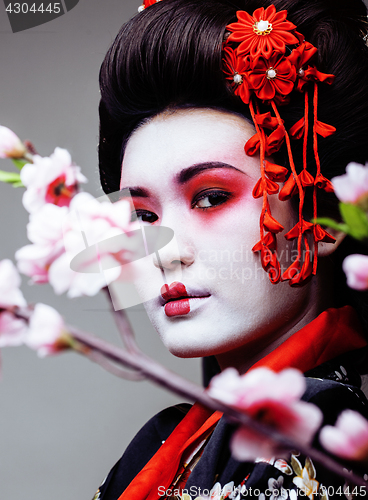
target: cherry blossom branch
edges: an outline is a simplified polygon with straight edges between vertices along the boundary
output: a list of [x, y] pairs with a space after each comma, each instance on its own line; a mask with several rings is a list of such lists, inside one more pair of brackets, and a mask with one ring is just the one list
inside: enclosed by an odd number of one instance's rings
[[[55, 351], [67, 348], [71, 348], [78, 353], [81, 354], [100, 366], [111, 374], [124, 379], [134, 381], [138, 381], [145, 380], [146, 377], [139, 370], [133, 371], [129, 371], [122, 369], [108, 359], [103, 353], [98, 350], [92, 349], [87, 345], [78, 341], [75, 335], [69, 338], [69, 333], [74, 329], [70, 327], [64, 327], [64, 330], [68, 332], [68, 336], [63, 339], [65, 343], [61, 343], [57, 339]], [[31, 306], [23, 307], [9, 308], [6, 310], [10, 312], [19, 320], [24, 320], [29, 323], [34, 313], [34, 307]], [[131, 330], [128, 320], [126, 321], [125, 328]], [[32, 346], [38, 349], [38, 346]], [[0, 309], [3, 311], [6, 309]]]
[[146, 376], [138, 371], [128, 371], [120, 368], [113, 363], [106, 359], [105, 355], [97, 351], [86, 350], [82, 353], [89, 359], [99, 365], [104, 369], [110, 373], [118, 377], [131, 381], [141, 381], [146, 379]]
[[[17, 251], [18, 269], [38, 283], [50, 283], [56, 293], [68, 292], [70, 297], [95, 294], [107, 284], [103, 272], [94, 277], [95, 269], [115, 269], [114, 279], [120, 277], [120, 267], [131, 261], [140, 240], [131, 238], [118, 248], [116, 235], [133, 233], [136, 228], [131, 222], [129, 203], [122, 201], [115, 203], [99, 203], [86, 193], [79, 193], [79, 184], [86, 181], [78, 166], [73, 164], [68, 152], [59, 148], [49, 157], [43, 158], [35, 154], [34, 147], [21, 142], [15, 134], [5, 127], [0, 127], [0, 157], [11, 158], [21, 173], [0, 172], [0, 181], [27, 188], [23, 200], [24, 207], [31, 213], [28, 233], [31, 244]], [[142, 352], [135, 342], [133, 330], [124, 311], [113, 311], [115, 321], [126, 349], [120, 348], [66, 324], [56, 310], [43, 304], [28, 308], [19, 288], [20, 279], [10, 261], [0, 262], [2, 277], [0, 283], [3, 287], [0, 305], [0, 346], [25, 344], [38, 351], [41, 356], [51, 354], [70, 347], [116, 376], [130, 380], [141, 380], [148, 378], [160, 386], [210, 409], [222, 411], [234, 424], [240, 424], [243, 431], [249, 429], [260, 440], [264, 435], [272, 446], [275, 442], [281, 450], [298, 450], [349, 482], [366, 487], [368, 483], [355, 474], [348, 471], [336, 461], [324, 453], [310, 447], [303, 433], [279, 432], [280, 426], [265, 425], [253, 417], [246, 405], [233, 404], [231, 397], [213, 398], [200, 387], [168, 370]], [[356, 192], [354, 200], [346, 200], [335, 191], [342, 202], [340, 207], [344, 224], [340, 229], [361, 240], [368, 237], [368, 224], [366, 214], [368, 207], [368, 166], [355, 166], [348, 168], [348, 176], [362, 191]], [[364, 290], [368, 285], [368, 261], [351, 264], [352, 269], [346, 269], [349, 286]], [[233, 386], [226, 385], [226, 394], [237, 390], [238, 376], [243, 381], [250, 376], [241, 377], [237, 374]], [[273, 394], [271, 400], [285, 409], [289, 408]], [[340, 430], [351, 424], [352, 416], [340, 423]], [[61, 225], [67, 215], [69, 217], [65, 233]], [[357, 274], [357, 267], [365, 270], [351, 280], [349, 274]], [[304, 419], [313, 413], [306, 410], [302, 412]], [[73, 260], [65, 253], [66, 246], [73, 256]], [[299, 400], [299, 405], [315, 406]], [[308, 433], [318, 428], [308, 425]], [[218, 381], [216, 389], [223, 389]], [[325, 432], [326, 442], [331, 440]], [[367, 426], [368, 435], [368, 422], [364, 421], [363, 426]]]
[[130, 323], [126, 314], [121, 310], [115, 311], [112, 306], [112, 302], [110, 294], [108, 287], [106, 287], [102, 290], [104, 290], [108, 297], [109, 301], [111, 305], [111, 310], [113, 314], [114, 318], [116, 324], [122, 341], [126, 348], [129, 353], [135, 354], [141, 352], [135, 341], [135, 336], [134, 331]]
[[[349, 471], [333, 459], [324, 453], [309, 446], [298, 443], [286, 436], [254, 420], [249, 416], [225, 405], [211, 398], [202, 388], [167, 369], [140, 351], [130, 353], [103, 340], [74, 328], [69, 327], [69, 331], [74, 339], [93, 350], [97, 351], [116, 363], [120, 363], [129, 368], [140, 372], [152, 381], [164, 388], [193, 402], [198, 402], [209, 409], [222, 412], [233, 422], [247, 427], [281, 445], [282, 449], [291, 450], [297, 450], [313, 459], [337, 475], [359, 486], [368, 486], [367, 482], [357, 475]], [[114, 313], [121, 319], [123, 315], [122, 310]]]
[[[255, 420], [248, 414], [233, 408], [213, 398], [199, 386], [170, 371], [149, 357], [140, 350], [134, 341], [132, 329], [123, 311], [113, 311], [118, 327], [123, 329], [122, 334], [129, 344], [131, 351], [121, 348], [93, 335], [69, 325], [59, 324], [61, 318], [56, 311], [42, 304], [37, 304], [35, 308], [27, 306], [20, 306], [1, 309], [14, 315], [15, 319], [28, 322], [32, 338], [32, 331], [48, 328], [59, 331], [57, 339], [53, 337], [53, 342], [42, 346], [41, 355], [49, 354], [67, 348], [71, 348], [80, 354], [86, 356], [114, 375], [132, 380], [140, 380], [147, 378], [162, 387], [193, 402], [197, 402], [214, 411], [220, 411], [229, 418], [230, 422], [243, 426], [279, 445], [279, 449], [286, 451], [297, 450], [317, 462], [337, 475], [358, 486], [368, 486], [368, 483], [356, 474], [349, 471], [328, 455], [305, 444], [298, 442], [266, 425]], [[29, 339], [25, 343], [31, 347], [38, 349], [36, 341]], [[133, 371], [128, 373], [125, 369], [120, 369], [119, 365]], [[44, 309], [37, 311], [40, 306]], [[48, 316], [45, 323], [44, 316]]]

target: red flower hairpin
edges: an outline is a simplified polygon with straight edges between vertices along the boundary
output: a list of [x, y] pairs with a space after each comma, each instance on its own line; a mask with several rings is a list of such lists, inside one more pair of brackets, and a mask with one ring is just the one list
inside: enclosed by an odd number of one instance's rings
[[[267, 272], [272, 283], [289, 280], [291, 286], [298, 286], [306, 282], [316, 272], [318, 247], [318, 241], [333, 242], [334, 238], [318, 225], [306, 221], [303, 216], [303, 210], [306, 188], [313, 189], [313, 217], [317, 218], [317, 189], [332, 191], [332, 184], [322, 175], [318, 152], [318, 136], [327, 137], [335, 132], [335, 128], [319, 121], [317, 117], [318, 83], [323, 82], [331, 85], [335, 76], [319, 72], [312, 62], [317, 50], [313, 45], [304, 40], [304, 36], [297, 32], [294, 24], [287, 20], [287, 10], [277, 12], [274, 5], [255, 10], [252, 16], [244, 11], [237, 11], [238, 21], [227, 26], [229, 33], [223, 48], [223, 71], [234, 92], [248, 106], [257, 132], [245, 145], [245, 153], [250, 156], [260, 153], [261, 176], [253, 190], [254, 198], [264, 197], [260, 221], [260, 240], [253, 248], [253, 252], [259, 252], [262, 265]], [[295, 195], [299, 194], [299, 221], [284, 237], [288, 240], [297, 240], [298, 253], [296, 258], [283, 273], [277, 258], [277, 244], [276, 235], [285, 228], [272, 216], [268, 197], [278, 193], [280, 201], [286, 200]], [[305, 94], [304, 114], [288, 132], [277, 108], [289, 103], [291, 93], [295, 90]], [[286, 144], [291, 172], [287, 179], [288, 169], [271, 163], [265, 159], [280, 150], [282, 144]], [[303, 140], [303, 170], [298, 174], [295, 167], [290, 139]], [[307, 169], [307, 148], [309, 139], [312, 138], [316, 167], [315, 177]], [[313, 88], [313, 128], [309, 131], [309, 91]], [[259, 109], [265, 104], [272, 109], [265, 113]], [[314, 245], [310, 248], [308, 235], [311, 235]], [[278, 183], [286, 180], [280, 192]]]
[[292, 23], [286, 20], [287, 14], [287, 10], [276, 12], [275, 5], [271, 5], [265, 9], [263, 7], [254, 11], [253, 16], [244, 11], [237, 11], [238, 22], [228, 25], [227, 28], [231, 33], [228, 39], [229, 42], [234, 42], [239, 43], [237, 50], [239, 55], [249, 55], [253, 59], [261, 55], [268, 59], [273, 52], [285, 53], [285, 46], [297, 44], [300, 40], [295, 33], [296, 26]]
[[[267, 272], [272, 283], [289, 280], [291, 286], [299, 286], [307, 281], [316, 273], [319, 241], [331, 242], [335, 239], [319, 225], [306, 221], [303, 216], [303, 209], [306, 189], [313, 189], [313, 217], [317, 219], [317, 189], [333, 192], [332, 183], [322, 175], [318, 151], [318, 136], [327, 137], [335, 132], [335, 127], [317, 120], [318, 83], [333, 84], [334, 75], [321, 73], [312, 63], [318, 49], [304, 39], [303, 35], [296, 31], [296, 26], [287, 19], [287, 10], [277, 11], [273, 4], [265, 8], [257, 8], [252, 15], [244, 11], [237, 11], [237, 21], [227, 26], [229, 34], [223, 46], [223, 72], [234, 92], [249, 108], [257, 132], [245, 144], [245, 152], [249, 157], [259, 153], [261, 176], [253, 190], [254, 198], [264, 198], [260, 220], [260, 240], [253, 248], [253, 252], [259, 252], [262, 265]], [[272, 216], [268, 196], [277, 195], [281, 201], [287, 200], [298, 193], [299, 199], [299, 213], [298, 222], [284, 237], [288, 240], [297, 240], [297, 257], [283, 273], [277, 257], [277, 234], [284, 230], [283, 226]], [[289, 104], [293, 90], [304, 93], [304, 114], [290, 129], [286, 129], [277, 107]], [[297, 174], [292, 153], [291, 140], [303, 140], [303, 170]], [[285, 144], [287, 148], [290, 170], [265, 160], [278, 151]], [[312, 139], [317, 175], [312, 175], [307, 169], [307, 148]], [[309, 94], [313, 91], [313, 127], [309, 127]], [[138, 10], [142, 11], [161, 0], [145, 0]], [[270, 106], [270, 111], [260, 112], [264, 105]], [[280, 191], [278, 183], [285, 183]], [[311, 249], [309, 244], [311, 238], [314, 243]]]
[[142, 5], [138, 7], [138, 12], [142, 12], [144, 10], [148, 7], [152, 5], [161, 1], [162, 0], [144, 0]]

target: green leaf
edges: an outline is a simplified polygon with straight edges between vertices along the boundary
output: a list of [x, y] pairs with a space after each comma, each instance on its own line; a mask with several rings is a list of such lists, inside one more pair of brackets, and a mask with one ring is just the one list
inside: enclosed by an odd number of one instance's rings
[[20, 175], [19, 173], [8, 172], [0, 170], [0, 182], [10, 183], [11, 184], [17, 183], [19, 184], [21, 182]]
[[356, 205], [348, 203], [340, 203], [339, 206], [342, 217], [344, 221], [348, 227], [348, 234], [357, 239], [362, 240], [368, 237], [368, 222], [367, 217], [364, 211]]
[[23, 183], [20, 181], [19, 182], [15, 182], [11, 185], [15, 188], [22, 187], [25, 187]]
[[12, 159], [13, 164], [20, 170], [22, 169], [25, 164], [30, 163], [25, 160], [21, 159]]
[[313, 223], [322, 225], [327, 226], [330, 228], [349, 234], [349, 228], [347, 224], [338, 223], [338, 222], [330, 218], [319, 218], [315, 219], [311, 219]]

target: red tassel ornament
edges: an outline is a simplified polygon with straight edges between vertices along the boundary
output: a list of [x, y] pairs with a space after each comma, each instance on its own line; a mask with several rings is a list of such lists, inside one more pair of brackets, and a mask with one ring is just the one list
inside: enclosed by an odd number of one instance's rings
[[[244, 11], [237, 11], [237, 21], [227, 26], [227, 37], [223, 44], [223, 73], [233, 93], [249, 106], [256, 132], [245, 144], [244, 149], [248, 156], [259, 154], [261, 176], [253, 189], [253, 197], [263, 199], [260, 221], [260, 239], [253, 248], [253, 252], [259, 252], [262, 265], [272, 283], [288, 280], [291, 286], [299, 286], [307, 282], [317, 272], [318, 242], [335, 242], [334, 238], [321, 227], [305, 220], [303, 216], [305, 193], [308, 188], [313, 194], [313, 217], [317, 218], [317, 190], [321, 189], [327, 192], [333, 192], [332, 183], [322, 175], [318, 151], [318, 141], [332, 135], [336, 129], [332, 126], [318, 120], [318, 85], [322, 83], [332, 85], [335, 75], [321, 73], [312, 63], [318, 50], [296, 30], [296, 26], [287, 19], [287, 10], [277, 11], [273, 4], [254, 11], [252, 15]], [[268, 197], [277, 195], [282, 202], [299, 195], [298, 223], [283, 236], [288, 240], [297, 240], [297, 257], [282, 274], [277, 255], [277, 234], [284, 230], [283, 226], [272, 216]], [[288, 131], [277, 108], [288, 104], [293, 91], [304, 93], [304, 113]], [[294, 162], [291, 141], [303, 140], [303, 170], [298, 174]], [[290, 169], [272, 163], [266, 159], [279, 151], [286, 144]], [[307, 168], [307, 149], [312, 140], [316, 171], [315, 177]], [[161, 0], [145, 0], [138, 10], [142, 11]], [[309, 127], [310, 120], [309, 100], [313, 100], [313, 127]], [[270, 111], [261, 113], [259, 107], [270, 106]], [[280, 190], [278, 183], [284, 183]], [[312, 249], [309, 242], [313, 242]]]
[[[253, 252], [260, 252], [262, 266], [268, 272], [271, 283], [288, 280], [291, 286], [299, 286], [307, 282], [317, 270], [318, 241], [333, 242], [334, 238], [319, 226], [305, 220], [303, 214], [305, 193], [308, 188], [313, 191], [313, 217], [317, 218], [317, 188], [329, 192], [333, 191], [331, 182], [323, 176], [318, 155], [318, 137], [325, 138], [335, 133], [335, 128], [318, 120], [318, 83], [333, 84], [334, 75], [321, 73], [312, 63], [318, 50], [296, 31], [296, 26], [287, 20], [287, 10], [277, 12], [274, 4], [266, 8], [257, 9], [252, 15], [243, 11], [236, 12], [238, 21], [227, 26], [229, 33], [223, 48], [223, 70], [235, 93], [249, 107], [256, 132], [245, 144], [245, 153], [251, 157], [259, 153], [261, 176], [253, 190], [254, 198], [264, 198], [260, 220], [260, 240], [253, 248]], [[299, 200], [298, 223], [283, 236], [288, 240], [296, 240], [298, 252], [296, 258], [282, 275], [277, 257], [277, 234], [283, 231], [283, 226], [272, 216], [268, 198], [277, 194], [282, 202], [298, 194]], [[289, 103], [292, 91], [304, 93], [304, 113], [288, 131], [277, 108]], [[303, 140], [303, 169], [298, 175], [294, 163], [291, 140]], [[268, 162], [265, 157], [278, 152], [285, 143], [287, 150], [290, 169]], [[312, 140], [316, 169], [315, 177], [307, 168], [307, 152], [310, 139]], [[309, 101], [311, 90], [313, 94], [313, 129], [309, 131]], [[270, 111], [260, 113], [259, 108], [265, 105], [270, 106]], [[283, 188], [279, 189], [279, 182], [284, 182]], [[312, 250], [309, 242], [313, 242]]]

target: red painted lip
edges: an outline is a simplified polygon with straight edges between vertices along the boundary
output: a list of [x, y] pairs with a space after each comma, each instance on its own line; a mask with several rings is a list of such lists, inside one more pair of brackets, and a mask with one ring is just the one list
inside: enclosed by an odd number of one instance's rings
[[165, 302], [164, 309], [166, 316], [171, 317], [179, 315], [187, 315], [190, 311], [189, 296], [185, 287], [185, 285], [179, 282], [174, 282], [170, 285], [165, 284], [161, 289], [161, 295]]
[[166, 316], [170, 317], [187, 315], [190, 311], [190, 306], [189, 299], [187, 298], [181, 298], [181, 299], [170, 301], [165, 304], [164, 309]]
[[180, 316], [188, 314], [191, 310], [190, 299], [202, 299], [211, 296], [203, 291], [191, 291], [194, 293], [188, 293], [184, 284], [180, 282], [174, 282], [169, 285], [167, 283], [161, 287], [161, 296], [163, 300], [164, 311], [166, 315], [170, 317], [175, 316]]
[[166, 303], [172, 300], [177, 300], [181, 298], [187, 298], [190, 296], [189, 295], [184, 284], [179, 282], [174, 282], [170, 285], [166, 285], [168, 284], [163, 285], [160, 291], [161, 295], [165, 302]]

